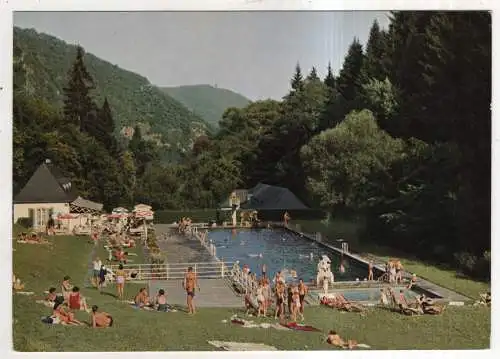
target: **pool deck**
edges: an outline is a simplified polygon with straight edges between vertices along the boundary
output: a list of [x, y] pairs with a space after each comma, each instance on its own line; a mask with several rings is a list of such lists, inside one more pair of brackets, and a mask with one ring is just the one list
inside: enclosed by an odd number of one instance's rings
[[[415, 287], [431, 294], [434, 296], [441, 297], [437, 300], [445, 302], [467, 302], [472, 300], [472, 299], [448, 289], [444, 288], [422, 278], [418, 278], [417, 283]], [[298, 234], [306, 238], [322, 245], [341, 255], [343, 255], [363, 264], [368, 268], [369, 263], [372, 262], [374, 268], [382, 272], [385, 272], [385, 263], [376, 258], [367, 259], [351, 252], [345, 252], [341, 249], [317, 239], [315, 236], [305, 233], [297, 231], [294, 228], [282, 227], [296, 234]], [[363, 281], [355, 282], [339, 282], [335, 283], [330, 287], [334, 288], [345, 287], [360, 287], [363, 285], [371, 285]], [[411, 273], [404, 271], [403, 276], [405, 278], [410, 279], [412, 275]], [[370, 282], [373, 284], [376, 282]]]
[[[171, 234], [168, 238], [168, 240], [159, 240], [158, 245], [162, 251], [166, 253], [167, 261], [173, 263], [200, 263], [213, 262], [215, 260], [201, 244], [199, 240], [195, 238], [191, 238], [177, 234]], [[155, 224], [155, 232], [159, 235], [170, 232], [172, 225], [164, 224]]]
[[[242, 298], [235, 295], [233, 291], [229, 287], [226, 280], [222, 279], [199, 279], [200, 291], [196, 291], [195, 302], [196, 307], [213, 308], [218, 308], [222, 307], [229, 308], [241, 308], [244, 304]], [[151, 296], [155, 296], [159, 289], [164, 289], [167, 294], [167, 300], [169, 304], [177, 306], [186, 306], [186, 292], [182, 287], [182, 280], [164, 280], [162, 281], [150, 281], [149, 286], [149, 292]]]

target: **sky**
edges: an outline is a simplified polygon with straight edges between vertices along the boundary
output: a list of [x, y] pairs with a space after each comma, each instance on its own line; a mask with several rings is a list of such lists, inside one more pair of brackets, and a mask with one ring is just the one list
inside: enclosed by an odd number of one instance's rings
[[376, 19], [382, 27], [388, 27], [388, 14], [384, 12], [356, 11], [339, 12], [86, 12], [14, 12], [14, 25], [25, 28], [34, 28], [38, 31], [53, 35], [69, 43], [80, 44], [87, 51], [107, 61], [146, 77], [154, 85], [167, 87], [185, 85], [208, 84], [235, 91], [253, 100], [271, 98], [280, 100], [288, 91], [295, 66], [298, 62], [305, 73], [315, 66], [320, 75], [324, 76], [329, 61], [335, 73], [340, 69], [350, 44], [356, 36], [362, 44], [366, 43], [372, 23]]

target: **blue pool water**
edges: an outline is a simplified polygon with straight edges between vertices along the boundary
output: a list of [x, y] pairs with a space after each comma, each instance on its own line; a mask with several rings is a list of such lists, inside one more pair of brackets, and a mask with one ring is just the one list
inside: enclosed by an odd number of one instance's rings
[[[283, 229], [241, 229], [237, 230], [225, 229], [215, 229], [208, 232], [208, 239], [212, 240], [217, 249], [217, 257], [226, 261], [240, 261], [240, 265], [248, 264], [252, 272], [261, 275], [262, 264], [266, 264], [268, 276], [272, 276], [278, 271], [284, 269], [295, 270], [298, 276], [308, 282], [316, 278], [317, 270], [317, 264], [323, 254], [327, 255], [331, 260], [332, 264], [331, 268], [335, 276], [335, 281], [351, 281], [357, 278], [361, 280], [367, 276], [367, 268], [363, 268], [359, 264], [353, 263], [347, 257], [343, 260], [345, 272], [341, 274], [339, 270], [341, 260], [340, 255], [334, 252], [318, 243]], [[313, 259], [309, 258], [312, 252]]]
[[[379, 302], [381, 295], [380, 288], [363, 288], [361, 289], [346, 289], [342, 290], [340, 289], [330, 290], [330, 293], [341, 293], [349, 301]], [[397, 298], [399, 298], [400, 290], [403, 289], [404, 291], [405, 298], [410, 301], [414, 301], [416, 296], [420, 294], [417, 290], [409, 290], [404, 287], [395, 287], [394, 289]], [[312, 291], [312, 293], [321, 293], [321, 291]]]

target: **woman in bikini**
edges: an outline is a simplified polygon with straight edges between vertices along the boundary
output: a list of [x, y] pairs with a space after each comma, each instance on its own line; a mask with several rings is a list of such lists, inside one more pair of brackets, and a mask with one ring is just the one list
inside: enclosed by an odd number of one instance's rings
[[266, 309], [265, 311], [266, 305], [266, 299], [264, 295], [264, 292], [263, 281], [261, 280], [258, 285], [257, 292], [257, 299], [259, 307], [258, 308], [258, 312], [257, 316], [260, 317], [261, 312], [265, 317], [266, 315]]
[[195, 308], [193, 298], [194, 300], [195, 293], [195, 289], [197, 286], [199, 291], [199, 287], [197, 281], [196, 274], [192, 272], [194, 271], [192, 267], [188, 267], [188, 269], [184, 279], [183, 286], [187, 293], [187, 298], [188, 314], [195, 314]]
[[101, 328], [112, 327], [113, 323], [113, 319], [112, 316], [107, 313], [103, 312], [98, 312], [98, 306], [94, 305], [92, 308], [91, 314], [92, 322], [92, 327], [95, 328]]
[[294, 322], [298, 321], [297, 320], [297, 314], [301, 314], [301, 320], [304, 320], [304, 316], [301, 312], [301, 305], [299, 291], [297, 287], [293, 288], [292, 301], [292, 317]]
[[115, 272], [116, 278], [116, 284], [118, 297], [121, 301], [122, 300], [124, 296], [124, 287], [125, 283], [126, 273], [122, 264], [119, 264], [119, 269]]

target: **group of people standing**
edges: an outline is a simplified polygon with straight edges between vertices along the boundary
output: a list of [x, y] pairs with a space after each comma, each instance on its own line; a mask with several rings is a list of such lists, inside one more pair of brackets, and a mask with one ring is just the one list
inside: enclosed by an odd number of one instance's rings
[[[268, 311], [274, 302], [274, 315], [275, 319], [283, 319], [288, 311], [288, 317], [296, 322], [298, 315], [304, 321], [304, 311], [305, 297], [308, 292], [308, 288], [301, 278], [297, 284], [292, 283], [286, 284], [281, 272], [277, 272], [273, 281], [275, 287], [272, 287], [268, 277], [264, 275], [258, 280], [258, 284], [254, 294], [257, 300], [257, 308], [253, 308], [257, 310], [257, 316], [267, 316]], [[245, 305], [248, 313], [253, 306], [251, 298], [248, 293], [245, 297]]]

